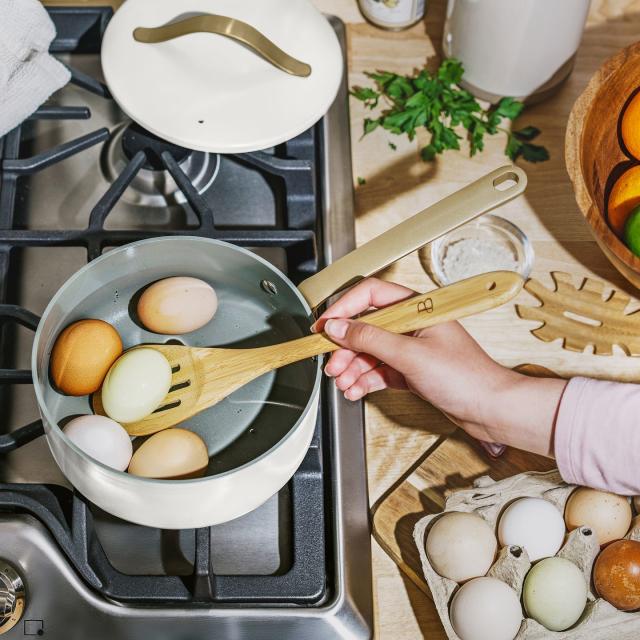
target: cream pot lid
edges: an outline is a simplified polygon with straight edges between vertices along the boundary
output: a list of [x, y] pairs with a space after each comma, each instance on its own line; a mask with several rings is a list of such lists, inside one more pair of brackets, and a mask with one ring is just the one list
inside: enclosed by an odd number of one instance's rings
[[[264, 149], [285, 141], [303, 132], [324, 115], [337, 93], [343, 68], [341, 49], [334, 31], [324, 16], [307, 0], [127, 0], [110, 20], [104, 35], [101, 56], [105, 80], [115, 100], [127, 115], [154, 134], [183, 147], [207, 152], [234, 153]], [[217, 28], [218, 32], [200, 30], [204, 26]], [[275, 65], [285, 62], [289, 72]], [[175, 35], [186, 30], [186, 35]]]

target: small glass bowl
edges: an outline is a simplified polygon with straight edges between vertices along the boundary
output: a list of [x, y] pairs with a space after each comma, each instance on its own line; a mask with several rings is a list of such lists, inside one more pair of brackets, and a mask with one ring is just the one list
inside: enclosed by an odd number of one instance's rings
[[[462, 240], [469, 239], [481, 241], [489, 241], [506, 248], [512, 253], [516, 266], [515, 270], [526, 279], [530, 274], [534, 260], [534, 250], [528, 238], [520, 228], [504, 218], [491, 214], [486, 214], [470, 222], [435, 240], [426, 247], [427, 267], [429, 274], [439, 287], [451, 284], [456, 280], [449, 279], [444, 269], [444, 261], [450, 246]], [[466, 277], [495, 270], [490, 264], [486, 269], [480, 270], [475, 273], [469, 273]]]

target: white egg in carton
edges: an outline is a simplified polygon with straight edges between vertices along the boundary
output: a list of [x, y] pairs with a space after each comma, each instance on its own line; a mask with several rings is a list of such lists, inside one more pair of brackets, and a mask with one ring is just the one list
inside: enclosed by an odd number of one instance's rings
[[[449, 608], [452, 598], [459, 585], [453, 580], [440, 576], [433, 568], [426, 553], [425, 544], [430, 527], [442, 514], [449, 512], [475, 513], [484, 519], [495, 533], [498, 520], [505, 507], [516, 499], [525, 497], [542, 498], [552, 503], [563, 513], [566, 501], [577, 486], [563, 483], [558, 470], [547, 472], [526, 472], [497, 482], [486, 476], [476, 479], [473, 488], [454, 492], [447, 499], [443, 513], [427, 515], [418, 521], [414, 529], [414, 540], [419, 552], [424, 576], [449, 640], [460, 640], [451, 623]], [[584, 575], [588, 588], [588, 600], [583, 614], [574, 626], [564, 631], [551, 631], [526, 615], [523, 608], [523, 621], [514, 640], [543, 640], [552, 638], [562, 640], [637, 640], [640, 636], [640, 612], [621, 612], [604, 600], [596, 596], [591, 577], [593, 564], [601, 549], [596, 537], [588, 527], [582, 527], [569, 533], [557, 555], [574, 563]], [[504, 547], [499, 549], [497, 557], [487, 574], [508, 584], [521, 597], [524, 580], [531, 567], [526, 551], [518, 547]], [[625, 538], [640, 541], [640, 521], [637, 517]]]

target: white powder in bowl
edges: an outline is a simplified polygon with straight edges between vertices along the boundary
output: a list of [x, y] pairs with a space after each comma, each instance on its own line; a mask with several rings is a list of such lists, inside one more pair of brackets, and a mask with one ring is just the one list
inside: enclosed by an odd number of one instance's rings
[[483, 273], [499, 270], [518, 271], [518, 264], [514, 252], [508, 247], [490, 240], [478, 238], [466, 238], [451, 243], [447, 248], [444, 256], [442, 265], [447, 281], [454, 282]]

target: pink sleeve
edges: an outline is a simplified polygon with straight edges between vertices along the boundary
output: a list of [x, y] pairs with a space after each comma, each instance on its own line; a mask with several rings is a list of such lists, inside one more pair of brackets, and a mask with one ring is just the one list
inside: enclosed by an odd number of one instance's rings
[[555, 455], [561, 475], [566, 482], [605, 490], [624, 495], [640, 495], [640, 385], [619, 383], [582, 378], [574, 378], [567, 384], [560, 405], [556, 422], [554, 441]]

